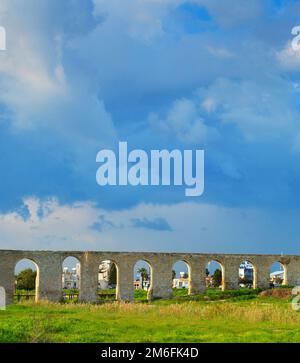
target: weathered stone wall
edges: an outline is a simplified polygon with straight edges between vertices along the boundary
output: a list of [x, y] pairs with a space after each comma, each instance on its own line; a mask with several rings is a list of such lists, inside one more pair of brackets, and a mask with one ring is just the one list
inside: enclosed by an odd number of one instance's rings
[[151, 265], [151, 285], [148, 296], [150, 298], [168, 298], [172, 293], [172, 269], [174, 262], [183, 261], [187, 263], [189, 268], [189, 294], [195, 294], [205, 290], [205, 270], [209, 261], [215, 260], [221, 264], [223, 280], [223, 289], [238, 289], [238, 272], [241, 262], [246, 260], [252, 263], [254, 267], [254, 287], [268, 288], [269, 284], [269, 268], [275, 262], [280, 262], [285, 268], [285, 284], [300, 285], [300, 256], [286, 255], [287, 256], [275, 255], [213, 254], [185, 253], [155, 253], [121, 252], [99, 252], [59, 251], [28, 251], [0, 250], [0, 286], [5, 287], [7, 304], [12, 302], [15, 282], [14, 271], [17, 262], [25, 258], [33, 261], [37, 266], [36, 300], [45, 299], [51, 301], [59, 301], [62, 296], [62, 267], [64, 259], [70, 256], [76, 257], [81, 265], [80, 288], [79, 300], [83, 302], [95, 302], [97, 297], [98, 269], [101, 262], [105, 260], [112, 260], [117, 265], [117, 299], [122, 300], [132, 300], [134, 291], [133, 284], [133, 271], [135, 263], [142, 259]]

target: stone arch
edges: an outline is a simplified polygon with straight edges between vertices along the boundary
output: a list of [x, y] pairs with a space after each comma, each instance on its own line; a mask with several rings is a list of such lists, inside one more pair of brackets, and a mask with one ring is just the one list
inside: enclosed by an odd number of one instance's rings
[[272, 263], [269, 268], [270, 278], [270, 287], [273, 288], [278, 287], [282, 285], [287, 285], [287, 265], [282, 262], [277, 260]]
[[[15, 262], [14, 271], [15, 276], [14, 293], [15, 299], [17, 302], [25, 300], [30, 300], [32, 299], [37, 302], [39, 299], [39, 295], [40, 269], [37, 261], [30, 257], [24, 256]], [[18, 281], [17, 276], [25, 270], [30, 270], [36, 273], [34, 284], [34, 289], [31, 289], [30, 286], [23, 285], [21, 281]]]
[[79, 257], [75, 255], [69, 255], [67, 256], [63, 256], [61, 265], [62, 271], [62, 297], [64, 301], [71, 301], [75, 302], [78, 301], [79, 293], [81, 289], [81, 262]]
[[135, 298], [137, 299], [142, 298], [143, 294], [143, 291], [147, 291], [147, 299], [150, 300], [152, 299], [152, 293], [153, 273], [153, 269], [152, 265], [150, 261], [142, 258], [133, 263], [133, 281], [135, 293]]
[[250, 258], [249, 260], [246, 256], [246, 258], [242, 260], [239, 266], [239, 272], [238, 270], [239, 276], [239, 286], [240, 288], [244, 287], [249, 288], [254, 288], [254, 290], [257, 286], [257, 271], [256, 266]]
[[119, 268], [117, 263], [114, 259], [106, 258], [101, 260], [99, 266], [98, 271], [98, 275], [97, 282], [98, 280], [97, 293], [99, 301], [106, 300], [117, 299], [118, 294], [119, 278]]
[[174, 260], [172, 267], [172, 281], [173, 295], [177, 295], [178, 294], [182, 295], [186, 295], [190, 293], [190, 289], [191, 285], [190, 283], [191, 275], [191, 267], [188, 261], [184, 259], [180, 259], [175, 261]]
[[[225, 288], [225, 271], [224, 266], [221, 260], [215, 258], [211, 258], [207, 263], [205, 267], [206, 284], [206, 288], [212, 287], [213, 288], [219, 288], [222, 290], [226, 289]], [[218, 279], [221, 281], [216, 281], [217, 274], [214, 273], [218, 270], [220, 270], [221, 274], [220, 278]], [[218, 285], [216, 283], [220, 282]]]

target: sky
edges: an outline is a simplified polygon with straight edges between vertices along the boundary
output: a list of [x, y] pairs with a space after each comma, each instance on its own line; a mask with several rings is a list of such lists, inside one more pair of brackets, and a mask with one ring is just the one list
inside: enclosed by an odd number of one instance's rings
[[[63, 0], [0, 0], [0, 25], [6, 28], [7, 50], [0, 53], [0, 249], [151, 251], [243, 253], [299, 253], [300, 182], [300, 52], [292, 48], [292, 28], [300, 24], [300, 1], [260, 0]], [[127, 141], [129, 149], [205, 149], [205, 191], [200, 197], [186, 197], [181, 187], [100, 187], [96, 182], [96, 156], [99, 150], [106, 148], [116, 150], [119, 141]]]

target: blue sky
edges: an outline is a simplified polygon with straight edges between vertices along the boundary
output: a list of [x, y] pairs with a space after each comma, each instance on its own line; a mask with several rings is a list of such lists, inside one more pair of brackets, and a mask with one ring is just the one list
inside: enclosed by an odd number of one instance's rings
[[[0, 51], [0, 214], [0, 248], [142, 250], [217, 252], [249, 252], [298, 253], [299, 220], [300, 140], [300, 53], [291, 48], [291, 29], [300, 23], [300, 1], [258, 0], [153, 0], [21, 1], [2, 0], [0, 6], [0, 24], [7, 29], [7, 51]], [[186, 198], [180, 188], [99, 187], [95, 182], [97, 152], [103, 148], [116, 148], [119, 141], [128, 141], [129, 148], [158, 149], [205, 149], [205, 192], [200, 198]]]

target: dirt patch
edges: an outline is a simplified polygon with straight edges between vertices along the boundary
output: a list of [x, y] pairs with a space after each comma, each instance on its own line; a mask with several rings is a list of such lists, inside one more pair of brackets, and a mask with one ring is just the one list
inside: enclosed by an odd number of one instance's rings
[[275, 297], [283, 299], [289, 299], [292, 295], [292, 289], [288, 288], [273, 288], [275, 289], [270, 289], [262, 291], [260, 294], [260, 296], [269, 297]]

